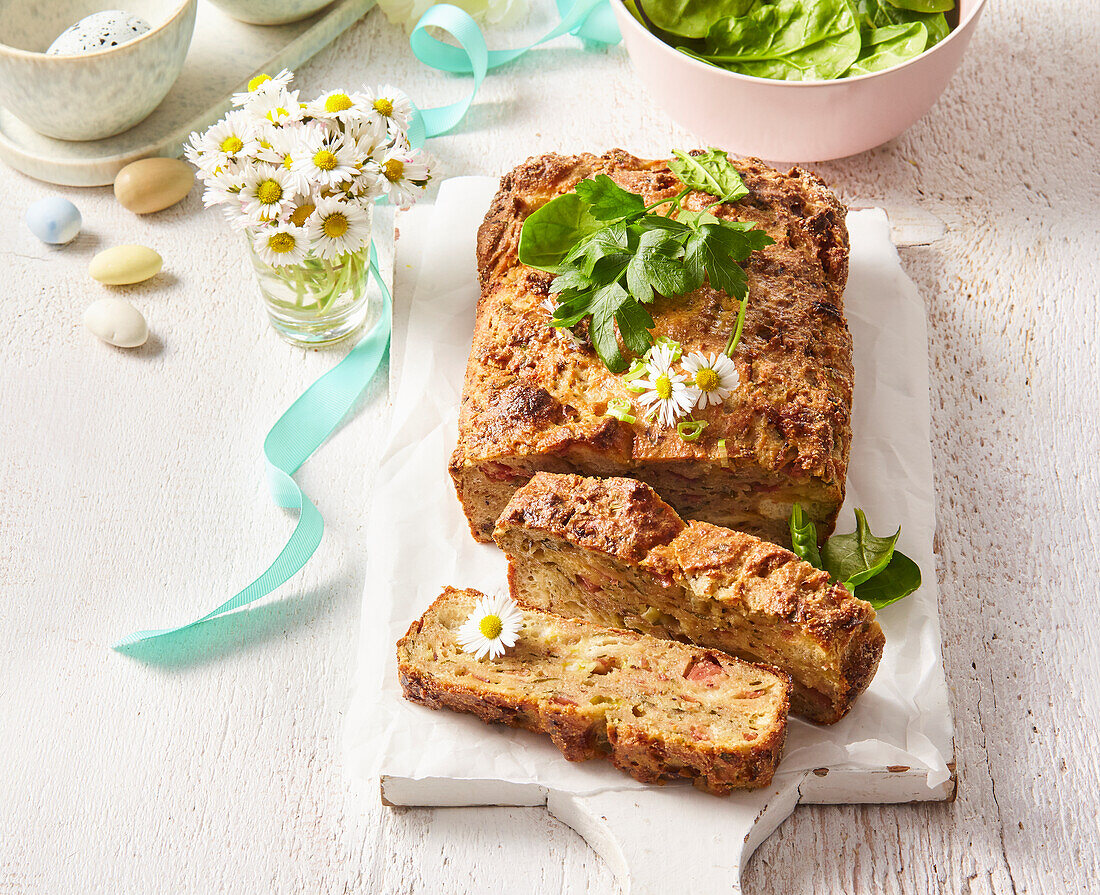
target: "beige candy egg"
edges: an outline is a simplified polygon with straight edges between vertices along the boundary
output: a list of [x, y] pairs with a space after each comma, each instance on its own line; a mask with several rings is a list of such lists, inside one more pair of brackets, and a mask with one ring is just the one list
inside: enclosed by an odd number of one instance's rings
[[130, 211], [139, 214], [153, 213], [169, 207], [182, 200], [191, 190], [194, 180], [192, 167], [179, 159], [163, 158], [140, 159], [127, 165], [118, 174], [114, 182], [114, 192], [117, 200]]
[[107, 285], [124, 285], [137, 283], [149, 279], [162, 269], [162, 260], [160, 255], [150, 248], [138, 245], [124, 245], [110, 248], [100, 252], [94, 256], [89, 266], [89, 273], [92, 278]]
[[117, 347], [132, 348], [143, 345], [147, 340], [149, 333], [145, 317], [130, 302], [116, 298], [104, 298], [95, 302], [87, 308], [83, 316], [84, 325], [95, 335], [102, 340]]

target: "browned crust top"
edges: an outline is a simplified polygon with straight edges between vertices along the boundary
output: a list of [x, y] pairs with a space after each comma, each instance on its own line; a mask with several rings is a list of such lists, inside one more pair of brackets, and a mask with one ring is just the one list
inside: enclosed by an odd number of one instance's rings
[[496, 524], [502, 529], [511, 526], [548, 531], [564, 537], [579, 546], [622, 557], [633, 562], [641, 562], [655, 547], [669, 543], [684, 529], [684, 523], [675, 511], [647, 485], [634, 479], [618, 478], [603, 479], [537, 472], [528, 483], [514, 494]]
[[[848, 244], [844, 208], [818, 177], [798, 167], [781, 174], [755, 158], [734, 161], [751, 193], [745, 200], [716, 209], [718, 217], [755, 222], [777, 241], [745, 264], [751, 294], [743, 336], [734, 358], [743, 385], [725, 402], [693, 414], [709, 424], [699, 439], [688, 444], [672, 430], [639, 420], [630, 425], [605, 416], [609, 400], [633, 398], [622, 379], [606, 370], [585, 340], [579, 349], [548, 324], [549, 315], [540, 305], [546, 299], [551, 276], [517, 263], [519, 233], [527, 216], [551, 198], [572, 189], [579, 181], [603, 172], [650, 202], [675, 195], [682, 187], [664, 160], [641, 160], [619, 149], [601, 155], [546, 155], [530, 159], [506, 175], [479, 231], [477, 254], [482, 291], [464, 389], [456, 463], [539, 454], [596, 454], [620, 463], [707, 460], [774, 473], [795, 481], [814, 477], [842, 484], [848, 459], [852, 386], [851, 341], [843, 313], [843, 292], [847, 276]], [[721, 352], [736, 317], [736, 302], [706, 284], [692, 294], [654, 302], [655, 335], [676, 338], [688, 351]], [[693, 192], [685, 202], [688, 208], [700, 207], [712, 198]]]

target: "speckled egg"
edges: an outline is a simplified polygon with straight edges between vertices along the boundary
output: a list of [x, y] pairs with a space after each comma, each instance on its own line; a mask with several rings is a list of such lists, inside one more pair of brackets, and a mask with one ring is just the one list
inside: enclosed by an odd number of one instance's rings
[[103, 250], [94, 256], [89, 266], [89, 273], [92, 278], [106, 285], [126, 285], [138, 283], [153, 277], [161, 270], [162, 264], [161, 256], [151, 248], [138, 245], [122, 245]]
[[108, 10], [89, 15], [69, 27], [47, 48], [46, 55], [78, 55], [96, 52], [124, 44], [151, 30], [151, 26], [142, 18], [120, 10]]
[[96, 336], [106, 342], [117, 347], [130, 348], [138, 347], [147, 341], [149, 333], [146, 321], [140, 311], [127, 301], [115, 298], [105, 298], [97, 301], [88, 307], [83, 316], [84, 325]]
[[27, 226], [36, 237], [47, 244], [60, 245], [69, 243], [79, 234], [82, 224], [82, 218], [78, 209], [71, 201], [59, 196], [50, 196], [34, 202], [26, 211], [24, 220]]

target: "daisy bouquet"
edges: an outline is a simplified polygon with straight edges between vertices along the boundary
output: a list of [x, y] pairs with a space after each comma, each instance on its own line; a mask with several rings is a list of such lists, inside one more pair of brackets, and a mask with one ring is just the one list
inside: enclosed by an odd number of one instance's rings
[[[410, 146], [407, 134], [413, 107], [404, 94], [388, 86], [359, 92], [328, 91], [307, 103], [291, 87], [293, 75], [285, 70], [273, 77], [260, 75], [232, 99], [236, 108], [202, 134], [193, 133], [184, 151], [204, 182], [204, 205], [221, 207], [231, 227], [245, 235], [273, 323], [285, 335], [308, 342], [326, 341], [349, 334], [366, 316], [365, 304], [373, 205], [382, 198], [404, 209], [417, 201], [433, 175], [428, 155]], [[344, 331], [334, 335], [329, 323]]]

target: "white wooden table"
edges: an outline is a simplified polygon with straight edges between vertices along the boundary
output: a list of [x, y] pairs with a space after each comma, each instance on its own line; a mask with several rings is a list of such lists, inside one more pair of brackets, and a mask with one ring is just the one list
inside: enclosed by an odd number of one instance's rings
[[[303, 388], [338, 359], [339, 351], [303, 352], [281, 343], [266, 326], [240, 247], [197, 199], [140, 220], [115, 204], [108, 190], [60, 190], [80, 205], [87, 224], [79, 242], [58, 251], [41, 246], [19, 223], [26, 204], [55, 190], [3, 169], [0, 174], [0, 326], [5, 334], [0, 384], [0, 893], [356, 893], [613, 892], [612, 876], [576, 835], [536, 809], [356, 810], [349, 801], [340, 765], [340, 742], [364, 586], [364, 515], [388, 409], [383, 375], [368, 389], [357, 414], [298, 476], [328, 521], [326, 539], [309, 567], [265, 605], [198, 630], [153, 664], [109, 652], [108, 643], [128, 630], [184, 621], [238, 589], [275, 556], [293, 522], [268, 501], [259, 449], [265, 429]], [[947, 221], [949, 234], [933, 248], [903, 250], [903, 262], [927, 299], [930, 320], [944, 650], [956, 717], [960, 794], [953, 805], [800, 808], [751, 860], [746, 892], [1075, 892], [1100, 890], [1100, 657], [1097, 532], [1100, 528], [1098, 308], [1100, 27], [1093, 0], [1001, 0], [981, 23], [962, 71], [934, 111], [899, 141], [861, 157], [814, 166], [850, 202], [922, 207]], [[591, 52], [563, 40], [491, 77], [464, 128], [431, 144], [445, 173], [499, 173], [532, 153], [622, 146], [647, 155], [694, 143], [648, 104], [620, 48]], [[466, 82], [420, 70], [399, 33], [374, 12], [299, 74], [307, 93], [337, 83], [393, 81], [426, 105], [458, 97]], [[155, 337], [140, 351], [121, 353], [97, 342], [79, 325], [81, 311], [102, 292], [83, 271], [97, 249], [126, 241], [153, 245], [164, 255], [166, 273], [128, 295], [147, 315]]]

